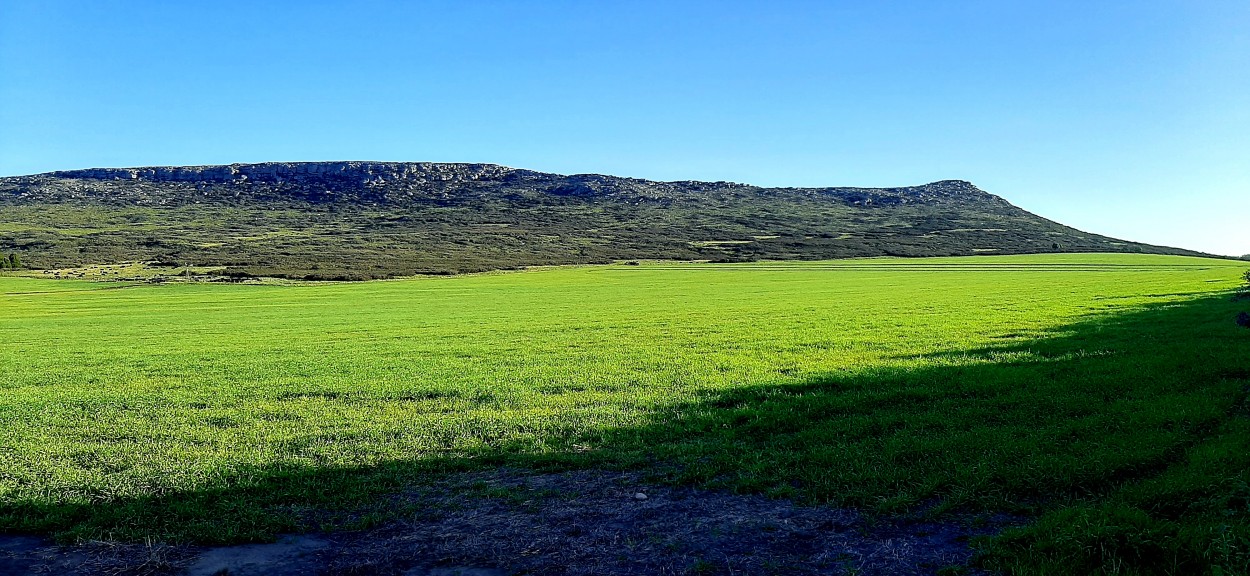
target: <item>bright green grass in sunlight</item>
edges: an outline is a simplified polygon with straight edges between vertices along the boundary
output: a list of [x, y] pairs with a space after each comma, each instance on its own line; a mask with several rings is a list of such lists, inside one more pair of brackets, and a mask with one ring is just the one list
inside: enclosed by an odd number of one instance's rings
[[258, 539], [336, 517], [323, 512], [367, 509], [384, 496], [449, 471], [504, 465], [534, 468], [625, 467], [649, 471], [657, 479], [893, 513], [927, 507], [931, 514], [1009, 512], [1032, 520], [981, 546], [987, 567], [1023, 571], [1153, 568], [1246, 571], [1250, 565], [1250, 333], [1231, 320], [1247, 304], [1230, 301], [1245, 262], [1162, 256], [1098, 254], [731, 264], [644, 263], [376, 282], [285, 286], [197, 284], [134, 285], [0, 277], [0, 530], [52, 532], [65, 537], [160, 538], [217, 542]]

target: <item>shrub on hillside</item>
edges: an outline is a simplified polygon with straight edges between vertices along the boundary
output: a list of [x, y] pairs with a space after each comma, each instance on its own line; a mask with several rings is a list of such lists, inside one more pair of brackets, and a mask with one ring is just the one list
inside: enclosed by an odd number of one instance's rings
[[245, 269], [232, 267], [229, 267], [218, 273], [222, 276], [229, 279], [243, 279], [256, 277], [251, 272]]
[[1239, 288], [1237, 293], [1234, 296], [1234, 300], [1246, 299], [1250, 299], [1250, 270], [1247, 270], [1243, 275], [1244, 284]]
[[[1246, 270], [1243, 274], [1243, 279], [1245, 283], [1234, 297], [1234, 300], [1250, 299], [1250, 270]], [[1236, 316], [1236, 321], [1239, 326], [1250, 328], [1250, 313], [1243, 311]]]

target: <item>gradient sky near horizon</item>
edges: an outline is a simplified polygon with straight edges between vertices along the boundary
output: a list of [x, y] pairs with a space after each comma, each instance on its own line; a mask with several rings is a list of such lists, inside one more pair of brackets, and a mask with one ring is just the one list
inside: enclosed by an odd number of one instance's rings
[[1228, 255], [1250, 252], [1250, 1], [899, 1], [895, 2], [693, 1], [196, 2], [0, 0], [0, 176], [76, 168], [276, 161], [353, 160], [486, 162], [560, 173], [602, 173], [662, 180], [726, 180], [773, 186], [896, 186], [962, 178], [1037, 214], [1095, 233]]

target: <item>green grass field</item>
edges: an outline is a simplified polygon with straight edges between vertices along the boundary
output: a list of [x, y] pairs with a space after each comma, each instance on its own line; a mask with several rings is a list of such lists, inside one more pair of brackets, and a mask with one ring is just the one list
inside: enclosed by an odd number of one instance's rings
[[295, 285], [125, 284], [0, 277], [0, 530], [48, 532], [67, 538], [156, 538], [213, 543], [262, 539], [279, 532], [386, 520], [378, 498], [448, 471], [507, 465], [536, 468], [615, 467], [651, 471], [656, 479], [893, 513], [925, 507], [933, 513], [1002, 511], [1036, 519], [980, 545], [985, 567], [1025, 572], [1155, 571], [1247, 573], [1250, 566], [1250, 333], [1232, 322], [1241, 306], [1229, 298], [1246, 263], [1170, 256], [1093, 254], [732, 264], [645, 263], [370, 282]]

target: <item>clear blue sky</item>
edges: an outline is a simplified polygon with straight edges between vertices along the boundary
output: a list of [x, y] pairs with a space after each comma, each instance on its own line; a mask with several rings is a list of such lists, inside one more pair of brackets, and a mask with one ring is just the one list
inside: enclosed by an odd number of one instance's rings
[[655, 179], [728, 180], [775, 186], [908, 185], [943, 179], [965, 179], [1042, 215], [1092, 232], [1225, 254], [1250, 254], [1250, 4], [1247, 0], [1158, 2], [954, 1], [875, 2], [697, 1], [191, 2], [0, 0], [0, 176], [85, 167], [323, 160], [468, 161], [567, 173], [595, 172]]

